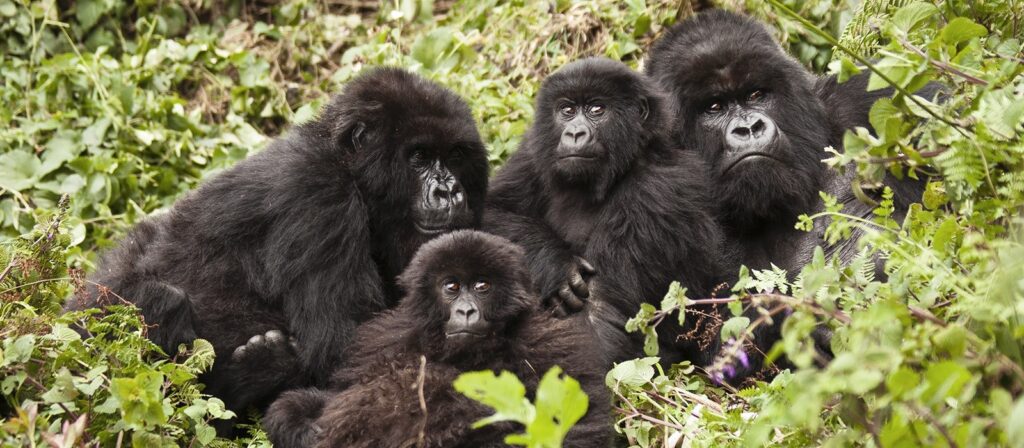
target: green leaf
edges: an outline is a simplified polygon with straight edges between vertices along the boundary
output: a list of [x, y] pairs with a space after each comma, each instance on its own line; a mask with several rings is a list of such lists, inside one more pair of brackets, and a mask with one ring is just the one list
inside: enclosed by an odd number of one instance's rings
[[940, 12], [934, 4], [923, 2], [914, 2], [898, 10], [891, 18], [893, 25], [904, 32], [908, 32], [912, 30], [921, 22], [930, 17], [938, 16]]
[[562, 376], [562, 370], [556, 366], [547, 371], [538, 385], [535, 402], [536, 416], [526, 427], [529, 442], [526, 446], [541, 446], [560, 447], [565, 436], [573, 425], [585, 415], [588, 408], [588, 397], [583, 391], [578, 381], [568, 376]]
[[724, 341], [730, 339], [737, 339], [746, 329], [750, 325], [751, 321], [748, 317], [742, 316], [736, 316], [729, 319], [722, 325], [721, 334], [721, 339]]
[[494, 409], [496, 413], [473, 423], [473, 428], [477, 428], [494, 422], [507, 421], [519, 422], [524, 424], [532, 420], [535, 413], [534, 407], [525, 397], [526, 389], [515, 375], [507, 371], [502, 371], [499, 375], [495, 375], [493, 371], [475, 371], [461, 374], [453, 383], [454, 389], [470, 398]]
[[956, 235], [959, 228], [956, 216], [950, 216], [943, 221], [936, 230], [932, 242], [932, 248], [940, 252], [946, 252], [946, 245], [950, 243]]
[[13, 17], [17, 12], [17, 5], [13, 1], [9, 0], [0, 0], [0, 16], [9, 17]]
[[3, 340], [3, 350], [0, 354], [0, 367], [3, 367], [18, 363], [25, 363], [30, 359], [35, 348], [36, 338], [34, 334], [29, 334], [20, 336], [13, 340], [8, 338]]
[[942, 30], [940, 36], [942, 40], [948, 44], [955, 45], [968, 40], [978, 37], [983, 37], [987, 35], [988, 31], [984, 26], [980, 25], [969, 19], [961, 17], [957, 17], [950, 21]]
[[655, 371], [653, 366], [659, 362], [659, 358], [655, 357], [648, 357], [625, 361], [616, 365], [606, 374], [606, 385], [612, 389], [616, 389], [621, 385], [629, 387], [638, 387], [648, 382], [654, 377]]
[[1006, 433], [1007, 439], [1014, 442], [1014, 446], [1020, 446], [1024, 445], [1024, 397], [1020, 397], [1017, 401], [1012, 410], [1005, 420], [1004, 428]]
[[26, 151], [20, 150], [15, 150], [0, 155], [0, 187], [19, 192], [26, 190], [32, 187], [41, 175], [42, 171], [42, 164], [36, 156]]
[[98, 148], [104, 141], [106, 136], [107, 130], [111, 124], [111, 119], [103, 117], [98, 119], [91, 125], [84, 130], [82, 134], [82, 143], [89, 148]]
[[83, 29], [88, 29], [95, 25], [99, 19], [107, 11], [108, 7], [104, 0], [81, 0], [76, 3], [76, 18]]
[[53, 385], [47, 392], [43, 394], [41, 398], [48, 403], [62, 403], [71, 401], [79, 395], [79, 391], [75, 388], [71, 373], [68, 369], [63, 367], [55, 374]]
[[454, 43], [454, 35], [452, 30], [447, 27], [441, 27], [419, 37], [412, 46], [411, 55], [414, 59], [422, 64], [426, 69], [434, 69], [443, 55], [451, 48]]

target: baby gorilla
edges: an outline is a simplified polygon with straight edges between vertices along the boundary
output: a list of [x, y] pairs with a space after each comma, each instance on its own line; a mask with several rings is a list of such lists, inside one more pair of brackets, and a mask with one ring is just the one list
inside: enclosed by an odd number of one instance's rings
[[270, 408], [262, 421], [275, 447], [400, 447], [405, 446], [450, 447], [504, 446], [504, 436], [518, 429], [511, 423], [472, 429], [470, 424], [493, 411], [454, 391], [452, 383], [460, 373], [479, 370], [509, 371], [517, 375], [533, 394], [543, 373], [557, 364], [579, 382], [591, 401], [586, 416], [569, 432], [564, 446], [597, 447], [609, 445], [611, 424], [609, 402], [603, 383], [602, 360], [592, 335], [582, 327], [539, 310], [539, 300], [532, 292], [522, 249], [503, 238], [476, 231], [458, 231], [435, 239], [422, 246], [398, 281], [407, 294], [397, 308], [387, 312], [361, 326], [346, 358], [347, 365], [334, 374], [334, 392], [315, 389], [296, 390], [282, 395]]

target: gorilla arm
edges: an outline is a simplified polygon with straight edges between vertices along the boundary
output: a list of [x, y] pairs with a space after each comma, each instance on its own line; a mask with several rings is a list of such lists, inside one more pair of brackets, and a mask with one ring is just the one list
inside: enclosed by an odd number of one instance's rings
[[[699, 179], [706, 171], [693, 153], [678, 153], [679, 160], [653, 162], [635, 171], [618, 189], [631, 195], [613, 195], [605, 209], [608, 215], [602, 217], [602, 230], [593, 235], [587, 247], [586, 256], [595, 260], [602, 275], [593, 288], [614, 310], [593, 310], [599, 313], [623, 319], [631, 318], [638, 312], [641, 303], [658, 303], [667, 291], [671, 281], [678, 280], [687, 289], [689, 297], [707, 297], [725, 276], [731, 255], [725, 250], [719, 228], [700, 202], [709, 197], [703, 192], [707, 185]], [[672, 355], [680, 355], [699, 364], [710, 361], [704, 358], [718, 350], [714, 347], [699, 347], [703, 341], [677, 340], [684, 328], [664, 328], [672, 325], [673, 319], [665, 319], [659, 331], [663, 347], [670, 352], [662, 358], [673, 362]], [[630, 347], [610, 348], [612, 362], [641, 355], [638, 338], [633, 340]], [[697, 315], [687, 320], [687, 331], [700, 320]], [[600, 335], [603, 343], [609, 343], [608, 335]], [[614, 322], [620, 334], [623, 322]], [[709, 314], [717, 313], [713, 307], [703, 312]], [[664, 180], [660, 182], [645, 181], [654, 178]], [[717, 339], [711, 338], [710, 343], [715, 344]]]
[[[284, 164], [292, 173], [269, 177], [272, 182], [259, 205], [269, 223], [260, 248], [246, 251], [254, 257], [247, 260], [247, 275], [260, 285], [263, 295], [282, 309], [290, 332], [297, 339], [298, 355], [303, 370], [309, 374], [315, 385], [325, 385], [329, 376], [337, 366], [357, 324], [387, 306], [377, 265], [371, 254], [368, 210], [355, 190], [354, 182], [338, 167], [342, 163], [314, 159]], [[302, 142], [289, 142], [296, 148]], [[302, 158], [305, 154], [290, 154]]]
[[573, 251], [544, 221], [542, 215], [545, 206], [540, 199], [543, 195], [539, 181], [540, 174], [525, 153], [516, 153], [495, 177], [488, 195], [488, 205], [484, 215], [483, 229], [507, 238], [524, 248], [534, 283], [534, 287], [546, 304], [553, 305], [557, 312], [566, 314], [580, 311], [590, 295], [588, 280], [597, 272], [592, 265]]

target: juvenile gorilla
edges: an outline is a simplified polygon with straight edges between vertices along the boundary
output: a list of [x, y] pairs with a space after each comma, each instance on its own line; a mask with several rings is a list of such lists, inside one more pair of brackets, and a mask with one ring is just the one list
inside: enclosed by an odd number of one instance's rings
[[600, 359], [592, 333], [540, 310], [538, 298], [531, 292], [522, 250], [503, 238], [474, 231], [459, 231], [438, 237], [422, 247], [399, 280], [408, 294], [398, 306], [361, 326], [346, 358], [347, 365], [334, 376], [341, 393], [312, 389], [285, 392], [270, 408], [262, 421], [276, 447], [466, 447], [503, 446], [503, 436], [518, 430], [511, 424], [487, 426], [474, 430], [469, 425], [494, 412], [453, 390], [452, 383], [460, 373], [479, 370], [510, 371], [522, 379], [530, 395], [535, 393], [540, 377], [553, 366], [560, 365], [567, 374], [578, 380], [589, 397], [589, 411], [565, 439], [565, 447], [595, 448], [609, 445], [612, 423]]
[[149, 337], [172, 354], [180, 344], [201, 337], [212, 342], [218, 355], [213, 371], [203, 378], [210, 391], [236, 410], [268, 402], [282, 386], [326, 383], [358, 323], [397, 303], [397, 290], [393, 282], [421, 243], [444, 231], [478, 226], [489, 173], [485, 152], [467, 105], [455, 93], [402, 70], [383, 68], [359, 76], [328, 104], [319, 119], [297, 127], [259, 153], [210, 180], [175, 204], [170, 213], [142, 221], [116, 249], [105, 255], [93, 280], [100, 285], [68, 304], [71, 309], [105, 306], [123, 300], [137, 304], [150, 328]]
[[[811, 257], [815, 246], [824, 245], [828, 256], [837, 254], [849, 262], [857, 253], [856, 239], [828, 247], [821, 238], [822, 224], [811, 235], [793, 228], [799, 215], [821, 210], [819, 191], [825, 190], [845, 204], [843, 212], [869, 218], [874, 208], [857, 200], [851, 189], [852, 175], [841, 176], [822, 163], [827, 145], [841, 149], [844, 131], [855, 126], [870, 127], [867, 118], [871, 106], [877, 98], [891, 96], [892, 90], [866, 92], [867, 74], [858, 76], [841, 85], [834, 77], [816, 77], [783, 51], [763, 26], [752, 19], [718, 10], [700, 14], [672, 28], [652, 47], [646, 67], [647, 74], [670, 95], [674, 107], [676, 140], [687, 150], [696, 150], [711, 167], [715, 210], [728, 240], [739, 248], [739, 262], [755, 269], [768, 269], [773, 263], [796, 275]], [[893, 178], [885, 181], [895, 192], [896, 219], [901, 221], [909, 204], [920, 199], [922, 183], [914, 181], [898, 181]], [[757, 345], [764, 350], [779, 337], [777, 324], [758, 336]], [[830, 356], [827, 331], [814, 334], [820, 352], [826, 360]], [[868, 193], [880, 198], [880, 191]]]
[[[673, 280], [680, 280], [692, 295], [706, 297], [723, 275], [721, 237], [709, 209], [705, 166], [691, 153], [671, 149], [667, 140], [668, 118], [662, 100], [644, 78], [620, 63], [605, 59], [587, 59], [567, 65], [544, 81], [536, 105], [536, 118], [519, 149], [492, 181], [483, 227], [524, 246], [536, 288], [544, 301], [563, 314], [584, 310], [603, 343], [608, 362], [642, 356], [640, 335], [624, 331], [625, 321], [636, 314], [642, 303], [660, 301]], [[701, 340], [704, 324], [717, 318], [713, 309], [696, 309], [686, 328], [672, 328], [668, 318], [659, 327], [666, 363], [681, 357], [703, 364], [716, 339]]]

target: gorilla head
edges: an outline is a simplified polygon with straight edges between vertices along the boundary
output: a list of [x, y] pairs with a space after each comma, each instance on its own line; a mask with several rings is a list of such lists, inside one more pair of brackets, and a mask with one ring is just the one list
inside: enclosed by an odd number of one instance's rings
[[399, 313], [410, 316], [418, 316], [415, 321], [422, 327], [410, 333], [415, 334], [427, 352], [435, 354], [438, 360], [453, 361], [466, 358], [473, 359], [487, 358], [508, 345], [506, 337], [515, 326], [538, 302], [529, 292], [530, 280], [521, 249], [503, 238], [476, 231], [462, 230], [443, 235], [423, 245], [398, 281], [409, 294], [401, 303]]
[[753, 226], [808, 210], [816, 200], [822, 182], [824, 147], [829, 145], [829, 124], [825, 111], [814, 90], [815, 78], [796, 61], [786, 55], [763, 26], [753, 20], [724, 11], [717, 10], [698, 15], [672, 28], [650, 51], [646, 73], [671, 95], [677, 121], [674, 133], [685, 148], [699, 150], [711, 168], [720, 206], [726, 220], [737, 227]]
[[586, 191], [596, 201], [601, 201], [610, 187], [622, 174], [629, 171], [640, 156], [643, 149], [648, 148], [650, 137], [658, 134], [663, 127], [657, 125], [662, 118], [653, 116], [652, 112], [660, 109], [650, 102], [658, 100], [643, 79], [621, 63], [602, 58], [590, 58], [571, 63], [547, 78], [542, 85], [537, 102], [537, 117], [531, 130], [534, 147], [542, 149], [537, 156], [541, 166], [552, 168], [544, 170], [549, 182], [563, 187]]
[[324, 116], [337, 117], [332, 123], [341, 124], [330, 129], [330, 138], [349, 151], [343, 163], [353, 172], [367, 203], [386, 212], [370, 214], [387, 220], [382, 227], [405, 234], [419, 234], [421, 242], [437, 234], [453, 229], [472, 227], [478, 224], [482, 214], [482, 204], [487, 186], [487, 165], [486, 153], [467, 105], [455, 94], [409, 72], [392, 68], [380, 68], [360, 76], [347, 85], [343, 94], [338, 96], [327, 106]]

